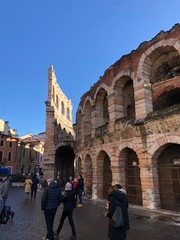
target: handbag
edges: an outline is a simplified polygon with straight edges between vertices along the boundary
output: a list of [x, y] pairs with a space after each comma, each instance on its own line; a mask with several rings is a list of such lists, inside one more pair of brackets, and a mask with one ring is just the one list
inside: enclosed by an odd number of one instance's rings
[[4, 206], [2, 211], [0, 215], [0, 224], [7, 224], [8, 220], [10, 219], [11, 211], [11, 207], [9, 206]]
[[116, 205], [114, 214], [112, 216], [109, 220], [109, 223], [111, 227], [118, 229], [123, 229], [125, 227], [125, 223], [124, 221], [121, 207], [118, 205]]

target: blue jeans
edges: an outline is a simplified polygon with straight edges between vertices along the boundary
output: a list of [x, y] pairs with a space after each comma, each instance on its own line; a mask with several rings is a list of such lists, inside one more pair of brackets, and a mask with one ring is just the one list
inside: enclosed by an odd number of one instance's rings
[[82, 197], [83, 189], [79, 189], [78, 191], [78, 195], [79, 201], [82, 205]]
[[53, 228], [54, 220], [57, 209], [57, 208], [53, 209], [46, 209], [44, 212], [45, 218], [47, 229], [47, 233], [46, 238], [48, 238], [50, 240], [54, 240], [54, 235]]

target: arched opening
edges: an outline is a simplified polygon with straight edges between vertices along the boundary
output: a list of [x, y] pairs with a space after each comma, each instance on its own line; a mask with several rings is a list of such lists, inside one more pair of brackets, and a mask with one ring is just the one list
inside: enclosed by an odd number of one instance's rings
[[135, 116], [135, 110], [134, 91], [133, 83], [132, 79], [128, 76], [122, 76], [121, 78], [116, 81], [114, 88], [115, 106], [116, 119], [119, 119], [125, 117], [130, 117]]
[[125, 85], [122, 92], [123, 92], [123, 99], [124, 115], [126, 117], [134, 117], [135, 115], [135, 107], [134, 94], [133, 81], [131, 80], [129, 80]]
[[57, 94], [56, 96], [56, 102], [57, 110], [59, 107], [59, 99]]
[[69, 176], [75, 177], [74, 176], [74, 161], [75, 155], [73, 149], [69, 146], [61, 146], [56, 150], [55, 157], [55, 177], [60, 183], [60, 185], [64, 186], [64, 185], [69, 178]]
[[64, 103], [65, 102], [61, 102], [61, 114], [64, 115], [65, 114]]
[[156, 55], [154, 54], [156, 57], [153, 62], [150, 75], [150, 80], [152, 84], [160, 82], [168, 79], [173, 78], [177, 76], [180, 76], [180, 57], [178, 51], [173, 48], [173, 47], [168, 46], [166, 47], [162, 47], [157, 50], [157, 52], [155, 49]]
[[162, 110], [169, 107], [173, 106], [177, 104], [180, 104], [180, 89], [173, 89], [173, 90], [165, 92], [162, 93], [154, 103], [154, 110]]
[[69, 121], [70, 119], [70, 112], [68, 107], [66, 113], [66, 117]]
[[84, 170], [84, 179], [86, 190], [92, 192], [92, 183], [93, 175], [92, 164], [92, 160], [90, 156], [88, 154], [85, 159]]
[[83, 132], [82, 116], [82, 111], [79, 109], [77, 113], [76, 121], [77, 123], [77, 131], [76, 140], [77, 144], [80, 144], [82, 140]]
[[80, 157], [79, 157], [77, 161], [77, 164], [76, 168], [77, 166], [76, 171], [76, 175], [82, 175], [82, 161]]
[[55, 100], [55, 90], [53, 85], [52, 94], [52, 98], [54, 102]]
[[111, 168], [110, 159], [106, 152], [102, 151], [101, 151], [98, 156], [97, 161], [97, 174], [98, 192], [98, 198], [103, 199], [107, 199], [109, 186], [111, 185], [112, 181], [112, 173]]
[[91, 128], [91, 105], [89, 101], [87, 101], [84, 108], [83, 117], [83, 125], [85, 137], [85, 142], [90, 140]]
[[163, 209], [175, 211], [180, 211], [180, 145], [176, 144], [167, 144], [164, 149], [159, 156], [157, 161], [158, 165], [159, 188], [160, 194], [160, 198], [161, 208]]
[[126, 160], [125, 174], [126, 180], [126, 189], [129, 202], [129, 203], [137, 205], [142, 205], [142, 189], [140, 175], [139, 160], [136, 153], [131, 149], [127, 148], [125, 150], [124, 148], [123, 154]]
[[108, 105], [108, 100], [107, 91], [106, 93], [105, 89], [101, 88], [98, 93], [96, 99], [95, 107], [96, 111], [96, 124], [97, 126], [101, 126], [109, 122], [109, 118]]

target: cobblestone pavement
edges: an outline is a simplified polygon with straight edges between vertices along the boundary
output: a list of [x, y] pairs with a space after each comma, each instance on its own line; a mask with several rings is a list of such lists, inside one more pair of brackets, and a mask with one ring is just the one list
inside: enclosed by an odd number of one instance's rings
[[[24, 187], [14, 188], [11, 189], [8, 201], [15, 213], [14, 220], [5, 225], [0, 225], [0, 240], [41, 240], [46, 233], [46, 228], [43, 213], [40, 208], [40, 203], [42, 192], [38, 191], [36, 200], [25, 200]], [[130, 229], [128, 232], [127, 240], [180, 240], [180, 216], [171, 214], [166, 212], [150, 211], [140, 207], [134, 207], [130, 206], [129, 210], [130, 224]], [[76, 208], [74, 211], [74, 218], [77, 234], [77, 240], [107, 240], [108, 219], [103, 216], [104, 206], [104, 201], [90, 200], [84, 198], [83, 208]], [[71, 236], [71, 232], [68, 221], [66, 220], [61, 233], [59, 240], [69, 240]], [[57, 212], [54, 225], [54, 230], [56, 230], [62, 211], [62, 205], [60, 205]]]

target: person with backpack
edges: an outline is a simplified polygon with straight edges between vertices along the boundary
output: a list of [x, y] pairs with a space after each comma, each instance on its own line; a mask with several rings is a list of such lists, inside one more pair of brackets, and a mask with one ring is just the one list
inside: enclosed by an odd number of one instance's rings
[[[125, 194], [119, 190], [118, 186], [115, 185], [115, 186], [109, 188], [108, 195], [108, 210], [105, 214], [105, 216], [109, 218], [108, 234], [108, 238], [111, 240], [125, 240], [127, 235], [127, 231], [129, 230], [129, 226], [128, 207], [128, 200]], [[111, 220], [116, 210], [116, 206], [118, 206], [121, 208], [123, 223], [124, 223], [123, 226], [117, 227], [114, 226], [110, 223], [112, 222]]]

